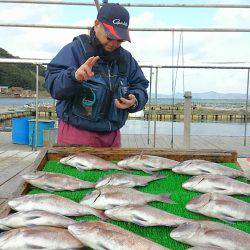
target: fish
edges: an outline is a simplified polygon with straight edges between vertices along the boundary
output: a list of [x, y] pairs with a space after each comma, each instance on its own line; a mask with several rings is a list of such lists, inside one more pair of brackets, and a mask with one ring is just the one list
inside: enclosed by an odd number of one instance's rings
[[130, 188], [137, 186], [146, 186], [149, 182], [161, 179], [166, 178], [166, 175], [162, 175], [158, 174], [149, 176], [144, 176], [129, 174], [119, 173], [117, 174], [110, 174], [105, 176], [98, 180], [95, 186], [95, 188], [97, 188], [109, 186], [132, 187]]
[[34, 211], [19, 212], [11, 214], [6, 217], [2, 218], [0, 218], [0, 230], [9, 230], [15, 228], [30, 226], [50, 226], [57, 227], [66, 228], [70, 225], [75, 223], [75, 221], [74, 220], [61, 215], [50, 213], [45, 211], [37, 210], [32, 210]]
[[236, 194], [249, 196], [250, 194], [250, 185], [246, 183], [224, 176], [220, 175], [199, 175], [201, 176], [196, 176], [191, 178], [187, 181], [182, 184], [182, 188], [193, 191], [197, 191], [203, 193], [218, 193], [228, 195], [238, 195]]
[[197, 246], [199, 247], [193, 247], [186, 249], [189, 250], [225, 250], [225, 248], [217, 247], [201, 247]]
[[78, 169], [79, 170], [110, 170], [112, 169], [125, 170], [121, 168], [116, 164], [112, 163], [94, 155], [89, 154], [85, 153], [80, 153], [82, 154], [71, 155], [60, 159], [60, 163], [74, 167]]
[[84, 189], [93, 188], [95, 187], [95, 183], [81, 180], [82, 179], [74, 178], [74, 177], [62, 174], [45, 172], [39, 171], [35, 171], [37, 172], [29, 173], [21, 176], [27, 182], [34, 186], [44, 190], [51, 191], [57, 191], [68, 190], [70, 191]]
[[110, 186], [108, 187], [104, 187], [93, 191], [85, 196], [80, 203], [97, 209], [106, 210], [112, 208], [116, 206], [121, 206], [133, 204], [145, 204], [152, 201], [158, 201], [168, 203], [174, 203], [170, 199], [170, 194], [158, 194], [158, 195], [141, 192], [131, 188], [125, 188], [114, 186]]
[[16, 229], [12, 229], [1, 234], [0, 237], [0, 249], [5, 250], [13, 250], [15, 249], [24, 250], [45, 249], [56, 250], [83, 249], [83, 244], [65, 229], [54, 227], [36, 226], [31, 227], [24, 227]]
[[112, 250], [110, 249], [119, 250], [166, 250], [168, 249], [158, 244], [140, 236], [119, 227], [111, 224], [99, 221], [90, 221], [88, 222], [81, 222], [74, 225], [70, 225], [68, 228], [69, 232], [75, 237], [79, 239], [83, 244], [93, 249], [98, 250]]
[[245, 172], [239, 170], [224, 166], [220, 164], [204, 160], [201, 160], [195, 159], [193, 160], [188, 160], [180, 163], [173, 168], [172, 171], [176, 173], [190, 175], [196, 175], [213, 174], [227, 176], [233, 178], [239, 177], [241, 176], [246, 177], [246, 176]]
[[193, 199], [186, 205], [186, 209], [190, 211], [202, 214], [211, 217], [217, 218], [224, 221], [228, 222], [243, 221], [250, 221], [250, 203], [242, 201], [238, 199], [228, 196], [221, 194], [211, 193], [207, 193]]
[[59, 196], [52, 194], [34, 194], [32, 195], [26, 195], [19, 197], [13, 199], [8, 201], [8, 205], [14, 210], [22, 212], [36, 210], [40, 210], [62, 215], [67, 216], [75, 216], [90, 215], [94, 215], [100, 218], [105, 219], [104, 212], [94, 209], [89, 206], [77, 203], [69, 199]]
[[126, 206], [121, 206], [106, 210], [105, 215], [111, 219], [121, 221], [131, 222], [141, 226], [146, 226], [144, 227], [153, 226], [168, 226], [175, 227], [179, 225], [187, 222], [191, 222], [193, 220], [180, 217], [175, 215], [159, 209], [146, 205], [128, 205]]
[[197, 221], [195, 222], [191, 222], [185, 223], [179, 226], [170, 233], [170, 237], [178, 241], [188, 244], [192, 246], [207, 247], [220, 247], [227, 250], [250, 250], [250, 234], [246, 233], [242, 231], [226, 225], [220, 223], [208, 221]]
[[118, 162], [117, 165], [126, 169], [142, 170], [143, 171], [149, 173], [156, 171], [167, 169], [171, 169], [180, 162], [176, 161], [166, 158], [152, 155], [148, 155], [140, 154], [142, 155], [137, 155], [131, 156], [125, 159]]

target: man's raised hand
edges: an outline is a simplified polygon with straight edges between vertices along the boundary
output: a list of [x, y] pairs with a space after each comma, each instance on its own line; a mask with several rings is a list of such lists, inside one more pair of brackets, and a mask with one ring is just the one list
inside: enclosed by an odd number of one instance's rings
[[79, 67], [75, 73], [75, 77], [77, 81], [84, 81], [88, 80], [95, 75], [94, 74], [92, 71], [92, 67], [96, 64], [95, 63], [101, 58], [98, 56], [93, 57], [95, 56], [91, 57], [83, 64]]

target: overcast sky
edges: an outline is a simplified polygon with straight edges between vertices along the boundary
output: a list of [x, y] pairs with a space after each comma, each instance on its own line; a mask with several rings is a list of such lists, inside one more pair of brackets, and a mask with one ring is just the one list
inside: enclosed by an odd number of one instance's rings
[[[250, 28], [250, 9], [216, 9], [172, 8], [128, 8], [131, 16], [130, 27], [177, 27], [200, 28], [224, 27], [231, 28]], [[209, 62], [250, 62], [250, 33], [192, 33], [188, 32], [183, 35], [184, 60], [185, 64], [197, 64], [204, 65]], [[12, 54], [20, 57], [31, 58], [53, 58], [64, 45], [72, 41], [73, 37], [88, 32], [83, 30], [13, 28], [6, 28], [0, 27], [0, 46]], [[69, 25], [92, 25], [97, 13], [95, 7], [22, 4], [0, 4], [0, 23], [21, 23]], [[204, 70], [190, 69], [184, 71], [184, 89], [183, 85], [183, 70], [178, 70], [176, 86], [176, 92], [183, 92], [183, 89], [198, 92], [215, 91], [225, 93], [246, 93], [247, 70]], [[131, 32], [132, 44], [125, 43], [124, 47], [129, 50], [138, 61], [143, 64], [157, 64], [172, 65], [172, 32]], [[108, 2], [159, 3], [216, 3], [249, 4], [248, 0], [200, 1], [169, 1], [134, 0], [136, 1], [110, 1]], [[172, 70], [159, 70], [159, 93], [167, 94], [171, 93], [172, 75]], [[174, 36], [174, 64], [177, 64], [177, 59], [180, 33], [176, 32]], [[146, 76], [149, 77], [149, 70], [144, 70]], [[85, 2], [92, 2], [89, 0], [81, 0]], [[181, 63], [181, 57], [178, 62]]]

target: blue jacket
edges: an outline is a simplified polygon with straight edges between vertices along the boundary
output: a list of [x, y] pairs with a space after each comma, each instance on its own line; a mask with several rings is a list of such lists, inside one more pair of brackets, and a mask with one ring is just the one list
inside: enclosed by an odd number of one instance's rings
[[[124, 77], [119, 74], [118, 65], [114, 62], [110, 64], [102, 60], [98, 60], [93, 69], [95, 75], [87, 81], [79, 82], [75, 79], [75, 72], [87, 59], [82, 43], [78, 39], [74, 39], [73, 41], [64, 47], [48, 65], [45, 77], [45, 84], [52, 97], [58, 100], [56, 107], [58, 118], [78, 128], [93, 131], [105, 132], [116, 131], [124, 125], [128, 116], [128, 112], [136, 112], [143, 109], [148, 99], [146, 88], [148, 87], [148, 81], [145, 77], [141, 69], [136, 61], [128, 51], [122, 48], [122, 52], [127, 65], [127, 73]], [[121, 110], [115, 107], [114, 100], [120, 97], [119, 86], [128, 86], [129, 93], [134, 94], [138, 102], [138, 106], [134, 109]], [[93, 93], [95, 100], [94, 104], [89, 106], [84, 102], [86, 95], [90, 95]]]

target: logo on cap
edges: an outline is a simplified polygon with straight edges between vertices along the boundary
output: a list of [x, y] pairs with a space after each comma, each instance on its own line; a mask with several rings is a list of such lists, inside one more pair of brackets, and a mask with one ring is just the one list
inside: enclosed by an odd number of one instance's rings
[[119, 19], [114, 19], [113, 22], [113, 24], [118, 25], [122, 25], [126, 27], [128, 27], [128, 23], [124, 21], [124, 22]]

